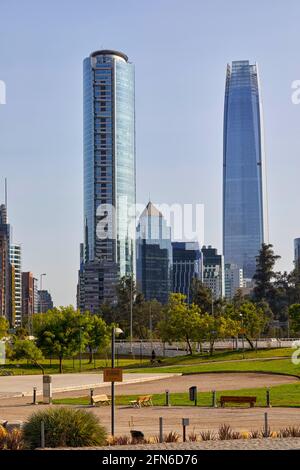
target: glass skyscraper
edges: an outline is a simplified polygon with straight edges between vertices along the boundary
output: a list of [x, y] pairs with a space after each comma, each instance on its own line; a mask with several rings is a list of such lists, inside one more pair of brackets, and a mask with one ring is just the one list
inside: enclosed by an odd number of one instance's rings
[[243, 269], [244, 278], [252, 278], [256, 268], [256, 257], [266, 236], [265, 224], [267, 224], [264, 142], [261, 98], [257, 64], [251, 64], [247, 61], [234, 61], [231, 66], [227, 66], [224, 113], [223, 168], [223, 250], [226, 264], [234, 264]]
[[172, 254], [171, 229], [168, 225], [161, 212], [150, 202], [149, 202], [140, 217], [137, 228], [137, 285], [142, 292], [146, 300], [150, 300], [155, 299], [162, 303], [166, 303], [172, 288]]
[[[82, 255], [80, 282], [94, 276], [84, 276], [85, 268], [89, 262], [88, 272], [95, 271], [95, 278], [98, 274], [105, 285], [113, 283], [113, 278], [131, 274], [135, 272], [135, 127], [135, 102], [134, 67], [125, 54], [110, 50], [102, 50], [91, 53], [83, 62], [83, 97], [84, 101], [83, 116], [84, 136], [83, 140], [84, 152], [84, 246]], [[89, 286], [79, 286], [81, 302], [94, 310], [98, 309], [99, 302], [109, 300], [104, 298], [104, 292], [98, 289], [95, 297], [85, 304], [82, 292], [89, 292]]]

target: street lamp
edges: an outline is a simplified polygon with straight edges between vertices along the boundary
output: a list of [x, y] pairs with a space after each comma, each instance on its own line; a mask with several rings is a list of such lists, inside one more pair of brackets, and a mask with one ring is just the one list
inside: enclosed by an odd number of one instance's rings
[[239, 315], [241, 317], [242, 331], [242, 343], [243, 355], [243, 359], [245, 359], [244, 341], [244, 330], [243, 315], [241, 312]]
[[[111, 368], [115, 368], [115, 338], [123, 334], [123, 330], [121, 328], [113, 326], [112, 328], [111, 341]], [[114, 436], [114, 431], [115, 411], [115, 396], [114, 383], [112, 380], [111, 385], [111, 435]]]

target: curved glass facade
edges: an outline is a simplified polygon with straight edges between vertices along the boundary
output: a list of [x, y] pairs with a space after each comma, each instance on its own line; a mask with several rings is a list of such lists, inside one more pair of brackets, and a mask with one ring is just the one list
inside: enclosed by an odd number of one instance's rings
[[252, 65], [247, 61], [237, 61], [227, 66], [224, 113], [223, 181], [223, 246], [225, 263], [234, 264], [243, 269], [244, 278], [252, 278], [256, 268], [256, 257], [265, 238], [264, 220], [267, 216], [265, 199], [265, 181], [262, 109], [257, 64]]
[[[135, 108], [134, 85], [134, 65], [128, 62], [124, 54], [113, 51], [99, 51], [90, 55], [83, 62], [84, 130], [84, 217], [85, 239], [84, 262], [98, 262], [102, 261], [116, 263], [118, 267], [119, 276], [128, 275], [135, 271], [135, 230], [134, 215], [132, 208], [135, 204]], [[97, 227], [105, 220], [106, 210], [110, 206], [114, 209], [106, 217], [108, 237], [100, 237]]]

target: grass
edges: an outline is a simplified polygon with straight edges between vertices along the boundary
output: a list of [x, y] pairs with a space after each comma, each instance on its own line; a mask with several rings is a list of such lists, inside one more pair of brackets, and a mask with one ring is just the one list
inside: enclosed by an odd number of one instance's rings
[[[30, 375], [41, 374], [41, 369], [24, 360], [25, 361], [12, 362], [8, 362], [4, 365], [0, 365], [0, 378], [1, 376], [1, 371], [7, 371], [14, 375]], [[106, 367], [110, 367], [110, 359], [97, 359], [90, 364], [89, 364], [87, 359], [82, 359], [82, 363], [81, 366], [82, 372], [93, 372], [98, 371]], [[125, 367], [123, 368], [130, 367], [138, 368], [149, 363], [149, 359], [143, 359], [141, 362], [139, 358], [134, 359], [130, 358], [131, 359], [118, 359], [115, 366]], [[78, 359], [73, 360], [71, 359], [65, 359], [63, 362], [63, 373], [76, 373], [80, 372], [80, 364]], [[52, 359], [50, 364], [50, 359], [45, 359], [40, 363], [44, 366], [45, 374], [55, 374], [59, 373], [59, 361], [56, 359]]]
[[[295, 383], [291, 384], [287, 384], [271, 387], [270, 390], [271, 404], [275, 407], [300, 407], [300, 383]], [[266, 406], [266, 387], [262, 388], [250, 388], [238, 390], [231, 390], [219, 391], [216, 393], [218, 401], [221, 395], [241, 396], [245, 395], [257, 396], [257, 401], [256, 406]], [[185, 393], [170, 393], [170, 401], [173, 406], [193, 406], [193, 402], [188, 401], [190, 400], [187, 392]], [[82, 397], [57, 399], [53, 400], [53, 404], [78, 405], [89, 405], [89, 396], [84, 396]], [[211, 392], [200, 392], [198, 395], [198, 406], [211, 406], [212, 402], [212, 396]], [[137, 395], [129, 395], [125, 396], [116, 396], [116, 405], [129, 405], [129, 401], [137, 399]], [[154, 406], [161, 406], [165, 405], [165, 394], [154, 394], [152, 399]]]

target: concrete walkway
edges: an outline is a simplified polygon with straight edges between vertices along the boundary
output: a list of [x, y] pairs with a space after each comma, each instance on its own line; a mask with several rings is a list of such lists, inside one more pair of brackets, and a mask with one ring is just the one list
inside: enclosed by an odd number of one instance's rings
[[[83, 390], [91, 388], [107, 387], [107, 383], [103, 383], [103, 377], [102, 373], [73, 373], [71, 374], [56, 374], [52, 375], [52, 387], [53, 393], [75, 390]], [[0, 377], [0, 398], [7, 398], [27, 396], [31, 396], [33, 392], [33, 387], [37, 387], [37, 394], [42, 395], [42, 375], [24, 375], [22, 376], [8, 376]], [[128, 384], [139, 383], [167, 378], [182, 375], [180, 374], [158, 373], [145, 374], [133, 373], [123, 374], [123, 380], [122, 384]]]

